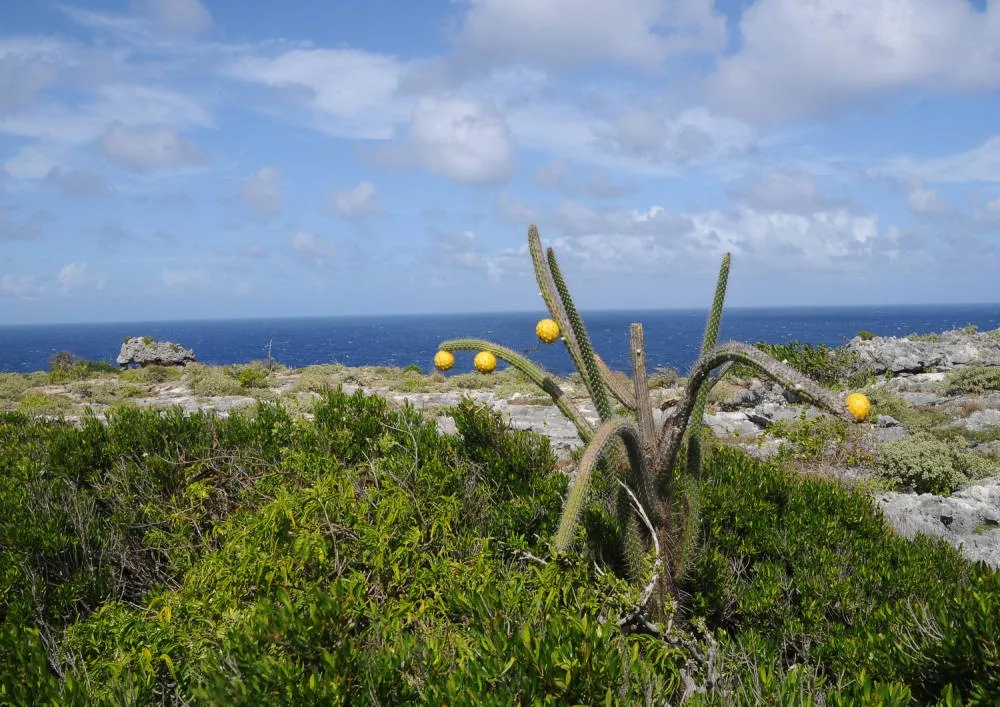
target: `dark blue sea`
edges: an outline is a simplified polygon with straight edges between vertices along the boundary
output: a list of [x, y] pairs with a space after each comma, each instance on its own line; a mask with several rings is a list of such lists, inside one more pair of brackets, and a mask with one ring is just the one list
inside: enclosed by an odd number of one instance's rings
[[[114, 361], [125, 336], [146, 336], [176, 342], [193, 349], [199, 362], [211, 364], [231, 364], [266, 358], [269, 342], [274, 359], [292, 368], [321, 363], [404, 366], [414, 363], [429, 371], [439, 342], [454, 338], [485, 338], [523, 352], [552, 372], [565, 375], [574, 369], [563, 344], [540, 345], [534, 335], [534, 324], [544, 314], [540, 313], [473, 314], [274, 319], [0, 326], [0, 371], [28, 372], [47, 369], [50, 356], [64, 349], [83, 359]], [[1000, 304], [801, 308], [733, 308], [725, 311], [719, 340], [778, 343], [794, 341], [840, 346], [863, 329], [884, 336], [937, 332], [974, 323], [982, 331], [1000, 328]], [[662, 365], [686, 372], [696, 358], [708, 310], [584, 311], [583, 317], [597, 351], [612, 369], [627, 371], [630, 366], [627, 342], [629, 322], [638, 321], [644, 324], [650, 371]], [[459, 352], [453, 373], [470, 370], [474, 352]]]

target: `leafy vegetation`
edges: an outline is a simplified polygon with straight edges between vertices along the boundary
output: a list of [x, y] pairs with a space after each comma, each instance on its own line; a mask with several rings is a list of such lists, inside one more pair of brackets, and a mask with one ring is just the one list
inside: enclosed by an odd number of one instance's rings
[[694, 704], [907, 704], [951, 697], [952, 703], [989, 704], [1000, 695], [1000, 579], [985, 567], [970, 564], [944, 543], [896, 538], [865, 496], [720, 448], [706, 449], [698, 550], [669, 627], [656, 634], [617, 620], [635, 604], [638, 591], [582, 554], [548, 556], [567, 485], [544, 437], [507, 428], [496, 414], [467, 400], [451, 410], [460, 434], [443, 437], [412, 408], [395, 409], [380, 397], [325, 391], [311, 421], [294, 419], [269, 402], [227, 418], [125, 408], [111, 409], [106, 425], [87, 415], [79, 428], [11, 412], [0, 419], [0, 603], [0, 702], [19, 704], [418, 704], [566, 704], [678, 702], [691, 684]]
[[904, 438], [881, 445], [875, 460], [875, 470], [880, 476], [903, 490], [942, 495], [947, 495], [969, 482], [997, 471], [996, 467], [982, 456], [969, 451], [967, 441], [961, 436], [954, 436], [944, 439], [921, 431]]
[[1000, 390], [1000, 366], [967, 366], [953, 369], [946, 374], [946, 395], [973, 394], [981, 394]]

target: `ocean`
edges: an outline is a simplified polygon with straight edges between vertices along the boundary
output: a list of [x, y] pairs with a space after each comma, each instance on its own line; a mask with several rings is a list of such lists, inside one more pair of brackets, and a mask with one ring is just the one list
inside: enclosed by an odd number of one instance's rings
[[[522, 352], [554, 373], [567, 374], [574, 369], [563, 345], [540, 345], [534, 334], [534, 325], [544, 312], [528, 313], [342, 317], [5, 326], [0, 326], [0, 371], [27, 372], [47, 369], [50, 356], [65, 349], [80, 358], [115, 361], [124, 336], [146, 336], [171, 341], [193, 349], [198, 361], [209, 364], [232, 364], [267, 358], [269, 345], [274, 359], [292, 368], [324, 363], [400, 366], [415, 364], [429, 372], [439, 341], [456, 338], [485, 338]], [[884, 336], [904, 336], [911, 333], [937, 332], [974, 323], [982, 331], [1000, 328], [1000, 304], [843, 307], [731, 308], [724, 313], [719, 340], [777, 343], [795, 341], [839, 347], [863, 329]], [[650, 310], [646, 311], [595, 311], [582, 313], [596, 350], [612, 369], [627, 371], [630, 367], [628, 347], [629, 322], [638, 321], [644, 324], [649, 368], [671, 367], [685, 373], [697, 357], [708, 310]], [[474, 352], [459, 352], [453, 373], [471, 370]]]

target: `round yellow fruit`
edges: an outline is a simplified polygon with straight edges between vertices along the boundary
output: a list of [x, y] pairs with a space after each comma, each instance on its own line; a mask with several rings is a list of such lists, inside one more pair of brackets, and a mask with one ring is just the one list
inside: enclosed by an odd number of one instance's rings
[[475, 368], [482, 373], [490, 373], [496, 369], [496, 359], [494, 355], [487, 351], [481, 351], [475, 356], [474, 363]]
[[447, 371], [453, 367], [455, 360], [454, 355], [449, 351], [440, 350], [434, 355], [434, 364], [436, 368], [442, 371]]
[[539, 339], [544, 343], [549, 344], [553, 343], [559, 338], [560, 332], [558, 324], [550, 318], [546, 318], [539, 321], [536, 326], [536, 333]]
[[856, 420], [860, 422], [866, 419], [870, 411], [871, 406], [868, 398], [864, 394], [858, 393], [853, 393], [848, 395], [845, 401], [847, 407]]

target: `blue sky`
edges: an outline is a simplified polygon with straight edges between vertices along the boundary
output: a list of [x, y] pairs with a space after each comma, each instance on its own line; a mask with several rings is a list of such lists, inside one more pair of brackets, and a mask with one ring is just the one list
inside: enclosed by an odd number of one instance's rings
[[109, 0], [57, 3], [40, 0], [4, 0], [0, 14], [0, 323], [28, 323], [541, 309], [525, 242], [530, 222], [557, 251], [581, 308], [706, 307], [722, 253], [734, 253], [728, 300], [731, 306], [1000, 302], [1000, 3], [957, 0], [446, 0], [284, 3], [255, 0]]

